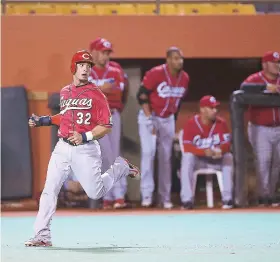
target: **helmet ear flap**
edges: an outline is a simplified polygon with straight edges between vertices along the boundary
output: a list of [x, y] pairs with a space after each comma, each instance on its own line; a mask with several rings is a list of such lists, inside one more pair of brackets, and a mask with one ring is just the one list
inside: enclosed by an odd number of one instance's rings
[[71, 70], [71, 73], [74, 75], [76, 72], [76, 63], [72, 63], [71, 65], [71, 69], [70, 67]]

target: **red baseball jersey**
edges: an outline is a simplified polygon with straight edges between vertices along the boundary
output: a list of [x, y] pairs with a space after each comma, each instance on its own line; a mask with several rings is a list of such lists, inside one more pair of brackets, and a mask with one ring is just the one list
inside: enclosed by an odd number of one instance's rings
[[223, 152], [228, 152], [230, 148], [230, 144], [231, 138], [230, 132], [225, 120], [220, 117], [217, 117], [215, 122], [210, 125], [206, 125], [202, 123], [199, 115], [195, 115], [195, 116], [189, 119], [184, 127], [183, 136], [184, 151], [194, 153], [194, 154], [203, 156], [205, 149], [218, 147], [222, 149]]
[[119, 69], [120, 70], [125, 82], [128, 80], [128, 76], [124, 71], [120, 64], [114, 61], [109, 61], [109, 66], [111, 66]]
[[128, 94], [128, 89], [129, 85], [128, 76], [124, 71], [120, 64], [114, 61], [109, 61], [109, 65], [111, 66], [119, 69], [123, 77], [124, 81], [124, 90], [123, 90], [121, 102], [122, 102], [122, 107], [118, 110], [121, 111], [124, 109], [125, 104], [127, 100]]
[[91, 74], [89, 78], [89, 81], [93, 83], [97, 86], [101, 86], [105, 84], [103, 83], [114, 81], [113, 88], [108, 94], [105, 94], [107, 97], [109, 105], [111, 109], [116, 109], [120, 110], [123, 108], [122, 101], [122, 93], [124, 89], [124, 80], [121, 71], [117, 68], [108, 65], [104, 68], [99, 68], [95, 66], [92, 69]]
[[[250, 106], [248, 112], [249, 121], [253, 123], [254, 124], [268, 126], [280, 126], [280, 107], [262, 107]], [[280, 74], [277, 79], [273, 80], [268, 79], [265, 75], [263, 71], [261, 71], [256, 73], [249, 76], [243, 83], [247, 83], [266, 84], [273, 84], [280, 85]]]
[[111, 114], [107, 100], [105, 96], [100, 89], [92, 84], [90, 83], [85, 85], [77, 87], [73, 84], [71, 84], [63, 88], [60, 93], [60, 125], [58, 133], [58, 137], [67, 138], [72, 135], [73, 131], [77, 131], [78, 133], [90, 131], [98, 125], [102, 125], [108, 127], [112, 127], [112, 119]]
[[153, 68], [146, 73], [143, 79], [142, 83], [146, 89], [150, 91], [149, 99], [151, 108], [155, 115], [164, 118], [176, 113], [181, 99], [184, 97], [187, 91], [189, 82], [189, 77], [187, 73], [183, 70], [176, 76], [171, 75], [167, 65], [165, 64]]

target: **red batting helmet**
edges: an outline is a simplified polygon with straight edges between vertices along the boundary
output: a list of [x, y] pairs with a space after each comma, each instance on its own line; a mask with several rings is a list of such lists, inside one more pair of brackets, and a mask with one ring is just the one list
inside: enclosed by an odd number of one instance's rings
[[92, 67], [93, 65], [93, 60], [92, 56], [89, 52], [85, 50], [82, 50], [75, 53], [72, 58], [71, 65], [71, 73], [74, 74], [75, 74], [76, 70], [76, 64], [79, 63], [84, 63], [86, 62], [91, 64]]

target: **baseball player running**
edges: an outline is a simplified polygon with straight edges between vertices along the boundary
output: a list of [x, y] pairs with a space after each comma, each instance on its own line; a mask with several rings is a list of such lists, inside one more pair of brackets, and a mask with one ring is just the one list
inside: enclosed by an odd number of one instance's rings
[[35, 236], [25, 243], [26, 246], [51, 246], [50, 222], [56, 209], [57, 197], [64, 182], [72, 171], [73, 172], [89, 197], [93, 199], [98, 199], [103, 197], [113, 186], [118, 181], [123, 177], [129, 176], [133, 178], [140, 178], [140, 171], [123, 158], [117, 157], [112, 165], [105, 173], [101, 174], [101, 166], [102, 164], [100, 146], [97, 140], [109, 133], [112, 126], [111, 115], [107, 101], [103, 93], [94, 84], [87, 82], [93, 63], [91, 54], [85, 50], [76, 52], [73, 56], [71, 64], [71, 72], [73, 75], [73, 83], [62, 88], [60, 95], [60, 118], [56, 117], [44, 116], [38, 117], [34, 115], [30, 118], [29, 123], [30, 127], [47, 126], [53, 124], [52, 119], [59, 123], [59, 130], [58, 132], [59, 140], [50, 158], [45, 185], [40, 200], [39, 210], [35, 222]]
[[[280, 158], [280, 107], [256, 107], [250, 106], [249, 111], [248, 136], [254, 152], [258, 185], [258, 196], [260, 205], [266, 205], [279, 206], [275, 198], [276, 185], [279, 178], [280, 168], [279, 160]], [[266, 92], [273, 93], [280, 93], [280, 54], [277, 52], [266, 52], [262, 59], [262, 70], [251, 75], [241, 84], [241, 89], [245, 89], [247, 84], [251, 84], [253, 83], [266, 85]]]
[[183, 56], [181, 50], [175, 47], [170, 47], [167, 52], [166, 64], [161, 65], [153, 68], [145, 74], [141, 85], [137, 94], [138, 101], [142, 108], [139, 112], [138, 117], [139, 131], [141, 147], [141, 157], [142, 179], [141, 183], [142, 207], [148, 207], [152, 205], [153, 199], [152, 199], [154, 188], [154, 160], [157, 146], [158, 144], [158, 151], [159, 173], [158, 177], [159, 181], [159, 194], [161, 203], [163, 207], [168, 209], [173, 207], [171, 200], [171, 161], [172, 145], [175, 134], [175, 122], [174, 115], [177, 111], [180, 102], [186, 93], [189, 82], [189, 75], [182, 69], [183, 65]]
[[[115, 66], [111, 66], [109, 60], [113, 50], [112, 45], [109, 41], [103, 38], [99, 38], [90, 44], [90, 51], [92, 52], [94, 59], [94, 65], [90, 73], [89, 81], [100, 87], [101, 89], [107, 97], [114, 124], [111, 133], [103, 137], [100, 141], [103, 163], [103, 171], [107, 170], [113, 163], [115, 158], [120, 155], [121, 124], [121, 118], [120, 113], [124, 106], [123, 101], [124, 83], [123, 72]], [[126, 204], [124, 199], [126, 194], [127, 182], [125, 177], [117, 182], [109, 192], [103, 198], [103, 209], [116, 208], [124, 208]], [[107, 83], [109, 83], [110, 88], [107, 88]]]
[[230, 152], [230, 133], [225, 120], [217, 116], [217, 107], [220, 103], [212, 96], [204, 96], [200, 101], [200, 113], [189, 119], [183, 129], [183, 137], [184, 153], [182, 154], [181, 167], [181, 192], [180, 192], [183, 209], [192, 209], [194, 205], [194, 179], [193, 174], [196, 169], [205, 168], [211, 168], [221, 170], [223, 174], [223, 190], [222, 192], [223, 208], [228, 209], [233, 207], [232, 195], [233, 185], [232, 177], [233, 165], [233, 158]]

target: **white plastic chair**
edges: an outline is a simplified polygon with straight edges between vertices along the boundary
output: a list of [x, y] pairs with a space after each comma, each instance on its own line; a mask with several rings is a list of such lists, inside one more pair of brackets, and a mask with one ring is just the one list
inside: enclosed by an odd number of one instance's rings
[[[199, 175], [205, 175], [206, 177], [206, 189], [207, 207], [209, 208], [213, 208], [214, 206], [213, 187], [213, 175], [216, 175], [217, 177], [219, 188], [222, 193], [223, 189], [222, 173], [221, 171], [210, 168], [207, 168], [203, 169], [199, 169], [194, 172], [194, 179], [193, 188], [194, 196], [195, 196], [197, 177]], [[178, 134], [178, 138], [180, 147], [182, 154], [184, 153], [183, 142], [183, 130], [181, 129]]]

